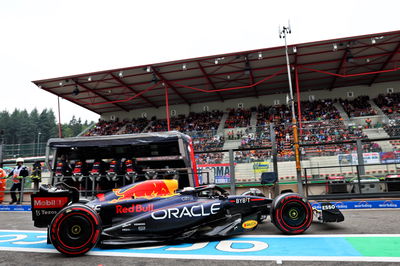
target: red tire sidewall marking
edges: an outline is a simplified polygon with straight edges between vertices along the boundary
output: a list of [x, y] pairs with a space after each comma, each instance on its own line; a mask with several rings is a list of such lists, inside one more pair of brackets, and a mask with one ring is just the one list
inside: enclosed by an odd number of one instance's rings
[[[86, 213], [73, 213], [66, 215], [65, 216], [65, 212], [61, 213], [59, 217], [57, 217], [51, 229], [52, 235], [52, 239], [56, 239], [54, 235], [52, 234], [57, 234], [58, 241], [63, 247], [71, 249], [78, 249], [83, 247], [89, 243], [91, 241], [94, 245], [97, 241], [97, 238], [99, 234], [99, 228], [95, 229], [99, 224], [98, 218], [89, 210], [85, 208], [74, 208], [69, 210], [74, 211], [80, 210]], [[75, 247], [73, 248], [66, 245], [62, 242], [59, 236], [59, 234], [58, 225], [62, 223], [65, 219], [73, 214], [77, 214], [83, 216], [89, 220], [92, 226], [92, 231], [88, 241], [79, 247]], [[91, 249], [87, 248], [81, 251], [76, 252], [68, 251], [67, 251], [60, 247], [57, 248], [61, 250], [61, 252], [74, 255], [77, 254], [82, 254]], [[88, 215], [89, 213], [90, 217]], [[89, 218], [91, 217], [92, 219]]]
[[[275, 219], [276, 221], [282, 229], [289, 233], [299, 233], [304, 231], [308, 228], [312, 221], [309, 217], [312, 217], [308, 214], [310, 214], [310, 208], [309, 204], [304, 202], [301, 197], [295, 196], [290, 196], [283, 200], [283, 203], [279, 202], [278, 203], [284, 204], [279, 208], [275, 209]], [[294, 201], [299, 202], [305, 207], [306, 211], [306, 218], [307, 216], [309, 218], [305, 220], [307, 221], [301, 225], [297, 227], [293, 227], [285, 223], [285, 222], [282, 216], [282, 211], [285, 205]], [[287, 230], [287, 228], [294, 229], [298, 229], [298, 230], [293, 231]], [[306, 228], [304, 229], [300, 229], [299, 228], [303, 227], [306, 226]]]
[[90, 217], [84, 214], [80, 213], [71, 213], [67, 215], [60, 221], [60, 224], [67, 218], [72, 215], [78, 215], [86, 217], [90, 222], [91, 224], [91, 234], [87, 242], [78, 247], [71, 247], [67, 245], [62, 241], [60, 236], [59, 234], [60, 232], [58, 227], [57, 233], [58, 241], [65, 247], [71, 249], [79, 249], [83, 247], [89, 243], [90, 242], [91, 242], [93, 234], [94, 234], [94, 224]]
[[304, 206], [306, 210], [306, 218], [305, 222], [307, 223], [304, 223], [296, 227], [291, 226], [286, 223], [283, 218], [282, 216], [281, 218], [282, 222], [288, 227], [292, 229], [298, 229], [302, 227], [308, 223], [308, 216], [309, 212], [307, 204], [302, 201], [303, 200], [295, 199], [291, 199], [291, 200], [284, 202], [281, 208], [283, 211], [283, 209], [288, 203], [293, 202], [298, 202]]

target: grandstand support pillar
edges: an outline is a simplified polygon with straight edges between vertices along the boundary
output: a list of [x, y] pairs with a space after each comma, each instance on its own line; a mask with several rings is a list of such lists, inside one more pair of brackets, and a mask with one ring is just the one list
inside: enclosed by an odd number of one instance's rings
[[300, 135], [302, 135], [302, 121], [301, 108], [301, 104], [300, 89], [299, 84], [298, 69], [296, 65], [295, 67], [295, 75], [296, 93], [297, 99], [298, 115], [299, 125], [300, 131], [299, 129]]
[[274, 188], [274, 194], [275, 196], [279, 195], [280, 190], [279, 187], [279, 179], [278, 170], [277, 151], [277, 146], [275, 132], [275, 127], [274, 123], [270, 123], [270, 132], [272, 149], [271, 153], [272, 157], [273, 167], [275, 175], [276, 173], [277, 181]]
[[168, 87], [165, 83], [164, 85], [165, 89], [165, 93], [166, 107], [166, 112], [167, 126], [169, 132], [170, 130], [170, 119], [169, 104], [168, 91]]
[[231, 148], [229, 151], [229, 155], [230, 173], [230, 193], [231, 195], [235, 195], [236, 194], [235, 177], [234, 157], [233, 151]]
[[363, 150], [362, 143], [360, 139], [358, 139], [356, 140], [357, 150], [358, 166], [359, 166], [358, 169], [359, 175], [365, 175], [365, 169], [363, 155]]

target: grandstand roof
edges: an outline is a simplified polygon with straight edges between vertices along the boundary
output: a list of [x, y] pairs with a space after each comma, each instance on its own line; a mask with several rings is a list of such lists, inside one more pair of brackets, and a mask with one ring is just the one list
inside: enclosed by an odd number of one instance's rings
[[[99, 114], [118, 111], [128, 111], [141, 108], [166, 106], [165, 87], [168, 87], [168, 96], [169, 104], [190, 104], [202, 102], [217, 101], [246, 97], [255, 97], [278, 93], [289, 93], [284, 46], [245, 51], [153, 64], [108, 70], [35, 81], [33, 83], [45, 90], [95, 112]], [[319, 90], [331, 90], [339, 87], [359, 85], [371, 85], [375, 83], [400, 80], [400, 31], [389, 32], [289, 45], [289, 55], [292, 68], [294, 89], [296, 89], [296, 73], [297, 71], [300, 91]]]

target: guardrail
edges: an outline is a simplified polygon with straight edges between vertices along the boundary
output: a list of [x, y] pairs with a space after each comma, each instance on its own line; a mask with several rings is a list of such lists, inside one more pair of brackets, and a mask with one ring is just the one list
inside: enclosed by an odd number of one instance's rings
[[[368, 164], [339, 166], [342, 174], [321, 174], [321, 172], [328, 172], [327, 170], [334, 168], [337, 170], [338, 166], [313, 167], [305, 168], [303, 170], [305, 178], [304, 179], [305, 193], [308, 199], [334, 199], [357, 198], [393, 197], [400, 197], [400, 168], [397, 167], [397, 164]], [[384, 167], [388, 170], [370, 171], [366, 174], [365, 170], [368, 166], [372, 168], [375, 166]]]

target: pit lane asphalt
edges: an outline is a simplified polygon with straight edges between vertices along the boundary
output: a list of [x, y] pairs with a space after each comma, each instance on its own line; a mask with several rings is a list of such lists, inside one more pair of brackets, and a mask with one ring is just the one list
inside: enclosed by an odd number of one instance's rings
[[[220, 261], [198, 260], [176, 259], [133, 258], [129, 257], [85, 256], [70, 258], [57, 253], [40, 253], [0, 251], [0, 265], [71, 265], [75, 266], [84, 265], [139, 265], [143, 266], [152, 265], [163, 265], [172, 266], [183, 265], [187, 266], [194, 265], [225, 265], [229, 266], [252, 265], [277, 265], [277, 261]], [[400, 228], [399, 224], [400, 216], [400, 209], [387, 209], [385, 210], [344, 210], [345, 221], [341, 223], [325, 224], [321, 224], [314, 222], [306, 232], [305, 235], [331, 234], [400, 234]], [[43, 228], [34, 228], [30, 212], [0, 212], [0, 230], [36, 230], [43, 231]], [[399, 265], [398, 263], [356, 262], [303, 262], [283, 261], [283, 265], [361, 265]], [[262, 224], [254, 231], [248, 234], [261, 235], [280, 235], [281, 233], [268, 221]]]

